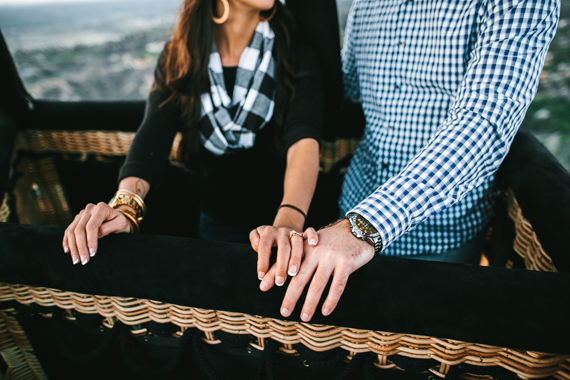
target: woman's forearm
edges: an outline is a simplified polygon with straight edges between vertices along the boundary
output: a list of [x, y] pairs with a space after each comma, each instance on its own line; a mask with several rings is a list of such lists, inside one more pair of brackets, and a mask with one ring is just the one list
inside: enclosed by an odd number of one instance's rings
[[[284, 181], [284, 194], [281, 204], [288, 204], [300, 209], [306, 214], [309, 208], [314, 192], [317, 180], [319, 169], [319, 145], [317, 141], [311, 138], [307, 138], [298, 141], [290, 147], [287, 153], [287, 163]], [[286, 207], [282, 207], [278, 211], [273, 224], [275, 226], [286, 226], [298, 230], [302, 230], [305, 222], [304, 216], [298, 211], [292, 208]]]
[[138, 195], [144, 199], [150, 189], [150, 184], [146, 181], [140, 178], [136, 177], [127, 177], [120, 181], [119, 186], [119, 190], [122, 189], [128, 190]]

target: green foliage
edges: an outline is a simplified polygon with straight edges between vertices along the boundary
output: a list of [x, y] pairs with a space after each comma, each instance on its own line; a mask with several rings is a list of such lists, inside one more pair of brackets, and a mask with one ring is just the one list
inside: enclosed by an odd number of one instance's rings
[[570, 99], [544, 96], [538, 95], [529, 107], [526, 117], [523, 122], [522, 127], [526, 128], [536, 133], [547, 133], [560, 132], [563, 134], [570, 134]]

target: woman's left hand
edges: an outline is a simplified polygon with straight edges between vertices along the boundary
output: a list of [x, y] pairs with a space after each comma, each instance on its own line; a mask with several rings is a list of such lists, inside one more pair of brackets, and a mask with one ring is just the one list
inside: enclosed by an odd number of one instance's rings
[[[254, 250], [258, 253], [257, 269], [258, 277], [261, 281], [260, 288], [263, 292], [268, 290], [274, 285], [281, 286], [285, 283], [287, 276], [295, 276], [299, 271], [303, 255], [303, 246], [304, 240], [308, 240], [309, 245], [316, 246], [318, 243], [318, 235], [313, 228], [307, 228], [304, 233], [298, 232], [289, 227], [264, 225], [252, 230], [250, 234], [250, 241]], [[277, 247], [277, 258], [273, 268], [269, 271], [269, 266], [272, 247]]]

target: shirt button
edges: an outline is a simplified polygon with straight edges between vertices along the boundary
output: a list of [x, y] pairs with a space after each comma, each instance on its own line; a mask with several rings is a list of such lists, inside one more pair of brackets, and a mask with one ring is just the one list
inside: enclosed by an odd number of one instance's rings
[[389, 125], [388, 128], [389, 130], [393, 130], [394, 128], [394, 126], [393, 125]]
[[398, 44], [399, 47], [401, 47], [405, 46], [405, 42], [404, 41], [400, 41]]
[[396, 84], [395, 83], [394, 87], [397, 91], [398, 90], [400, 89], [400, 85]]
[[388, 163], [382, 163], [382, 168], [387, 169], [389, 167]]

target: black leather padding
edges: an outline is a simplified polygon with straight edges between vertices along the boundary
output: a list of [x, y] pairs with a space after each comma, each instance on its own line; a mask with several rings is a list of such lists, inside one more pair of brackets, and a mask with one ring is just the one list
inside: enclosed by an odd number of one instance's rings
[[[449, 263], [443, 263], [377, 256], [369, 264], [352, 274], [337, 309], [327, 318], [317, 311], [311, 322], [356, 328], [432, 336], [541, 352], [570, 353], [570, 312], [566, 295], [570, 293], [570, 274], [531, 271]], [[256, 271], [257, 256], [249, 245], [204, 241], [195, 239], [147, 235], [114, 234], [101, 239], [97, 255], [86, 266], [72, 265], [70, 257], [62, 251], [63, 228], [0, 223], [0, 282], [48, 287], [82, 293], [143, 298], [194, 307], [239, 312], [281, 319], [279, 310], [287, 286], [276, 287], [265, 293], [260, 291]], [[299, 303], [289, 320], [299, 321], [300, 309]]]

